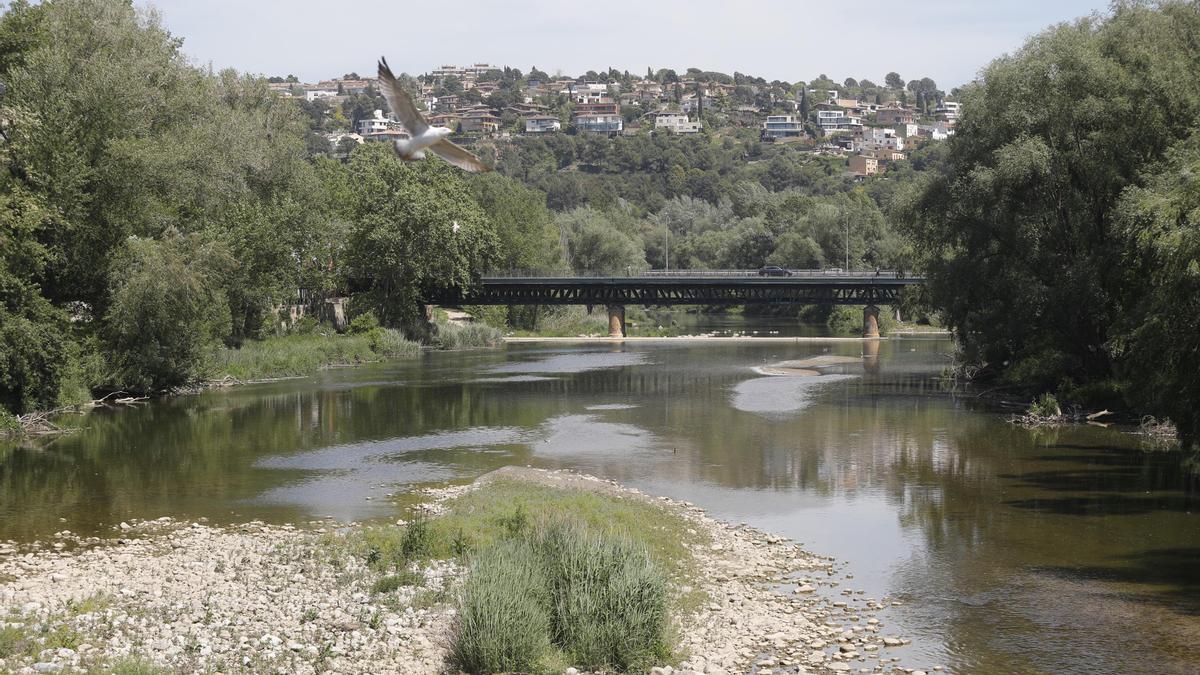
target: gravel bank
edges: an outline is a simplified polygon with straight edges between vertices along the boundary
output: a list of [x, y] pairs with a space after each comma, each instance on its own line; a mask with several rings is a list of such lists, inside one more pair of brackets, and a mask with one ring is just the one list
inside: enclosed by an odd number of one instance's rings
[[[254, 523], [222, 528], [163, 519], [123, 525], [112, 539], [81, 539], [68, 532], [30, 547], [0, 544], [0, 650], [6, 634], [25, 646], [0, 657], [0, 672], [80, 672], [125, 664], [154, 665], [175, 671], [316, 673], [441, 673], [453, 611], [447, 602], [462, 571], [453, 561], [438, 562], [422, 569], [423, 585], [373, 595], [368, 567], [334, 544], [352, 528], [336, 528], [327, 522], [293, 527]], [[886, 634], [878, 614], [891, 602], [833, 588], [840, 583], [833, 560], [807, 553], [790, 541], [744, 526], [718, 522], [690, 503], [651, 497], [600, 479], [563, 472], [505, 468], [467, 486], [428, 491], [425, 508], [435, 514], [446, 500], [500, 476], [570, 488], [594, 490], [654, 502], [681, 515], [710, 541], [692, 549], [702, 574], [692, 582], [709, 597], [692, 615], [679, 618], [680, 660], [655, 671], [711, 673], [882, 672], [898, 667], [897, 649], [908, 641]]]

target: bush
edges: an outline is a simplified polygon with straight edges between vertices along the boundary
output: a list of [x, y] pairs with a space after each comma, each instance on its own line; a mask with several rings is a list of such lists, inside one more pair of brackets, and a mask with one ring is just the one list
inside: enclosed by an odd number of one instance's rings
[[406, 339], [402, 331], [388, 328], [375, 328], [367, 335], [371, 349], [380, 356], [391, 358], [406, 357], [414, 357], [420, 352], [420, 345], [416, 342]]
[[210, 248], [195, 238], [175, 235], [161, 241], [131, 238], [117, 257], [112, 268], [112, 303], [105, 317], [105, 346], [114, 364], [113, 385], [138, 391], [157, 391], [200, 379], [207, 360], [221, 339], [231, 331], [231, 319], [227, 301], [217, 282], [226, 252]]
[[1061, 408], [1056, 396], [1054, 394], [1044, 393], [1036, 400], [1031, 404], [1028, 411], [1030, 415], [1049, 418], [1062, 416]]
[[37, 409], [53, 408], [57, 400], [67, 355], [67, 343], [62, 336], [63, 326], [58, 322], [37, 317], [9, 313], [0, 304], [0, 408], [6, 408], [15, 413], [22, 413]]
[[378, 319], [373, 311], [368, 310], [354, 318], [350, 323], [348, 329], [349, 333], [354, 334], [361, 334], [370, 332], [376, 329], [380, 326]]
[[541, 557], [526, 540], [508, 540], [493, 546], [474, 556], [468, 576], [459, 594], [449, 658], [453, 666], [468, 673], [527, 672], [538, 670], [551, 651], [550, 635], [551, 631], [549, 584], [544, 576]]
[[461, 325], [446, 323], [440, 323], [437, 328], [437, 341], [439, 348], [446, 350], [452, 350], [493, 347], [499, 344], [502, 338], [501, 332], [496, 328], [480, 323], [472, 323]]
[[522, 538], [504, 540], [476, 555], [458, 600], [458, 621], [452, 641], [451, 663], [469, 672], [527, 671], [544, 664], [555, 646], [570, 663], [589, 669], [641, 670], [670, 655], [666, 633], [668, 621], [666, 580], [645, 549], [618, 535], [595, 533], [579, 520], [560, 519], [541, 525]]
[[649, 668], [655, 661], [669, 657], [666, 630], [668, 621], [666, 580], [645, 551], [624, 537], [595, 534], [576, 521], [558, 520], [540, 528], [534, 535], [534, 544], [545, 566], [553, 603], [551, 640], [566, 652], [571, 663], [590, 670], [613, 668], [620, 671]]

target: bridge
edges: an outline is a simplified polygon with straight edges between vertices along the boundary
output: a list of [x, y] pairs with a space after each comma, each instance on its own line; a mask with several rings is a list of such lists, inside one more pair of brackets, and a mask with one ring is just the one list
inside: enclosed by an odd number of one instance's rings
[[624, 305], [637, 304], [649, 306], [689, 305], [812, 304], [864, 305], [864, 337], [878, 337], [878, 304], [895, 304], [903, 287], [924, 283], [924, 278], [895, 271], [845, 271], [836, 270], [777, 270], [773, 275], [757, 270], [659, 270], [631, 273], [625, 276], [571, 275], [509, 272], [485, 274], [478, 284], [468, 289], [444, 289], [428, 294], [427, 302], [446, 305], [564, 305], [607, 306], [611, 337], [625, 336]]

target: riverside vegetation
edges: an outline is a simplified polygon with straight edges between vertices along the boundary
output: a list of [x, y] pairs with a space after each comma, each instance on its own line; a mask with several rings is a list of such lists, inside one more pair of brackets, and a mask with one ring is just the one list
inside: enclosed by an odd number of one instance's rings
[[[0, 81], [4, 82], [0, 185], [0, 403], [6, 416], [82, 402], [108, 391], [152, 392], [192, 385], [214, 375], [212, 364], [227, 364], [236, 378], [300, 373], [318, 362], [373, 358], [348, 340], [318, 348], [316, 338], [278, 340], [277, 309], [297, 302], [296, 288], [315, 302], [352, 291], [350, 316], [372, 312], [383, 328], [425, 338], [416, 323], [420, 290], [433, 285], [463, 287], [485, 269], [606, 270], [665, 264], [661, 233], [667, 232], [674, 264], [753, 267], [769, 262], [799, 267], [849, 259], [857, 265], [897, 266], [911, 254], [881, 209], [897, 178], [917, 173], [937, 152], [919, 153], [909, 168], [859, 187], [839, 176], [827, 162], [741, 137], [574, 139], [521, 143], [493, 151], [501, 171], [470, 177], [438, 162], [400, 163], [384, 144], [363, 144], [342, 160], [315, 151], [310, 138], [325, 121], [306, 107], [273, 94], [260, 77], [193, 67], [155, 13], [118, 0], [16, 1], [9, 4], [0, 20]], [[497, 327], [538, 332], [539, 308], [515, 308], [490, 317]], [[494, 334], [475, 328], [444, 333], [442, 346], [494, 343]]]

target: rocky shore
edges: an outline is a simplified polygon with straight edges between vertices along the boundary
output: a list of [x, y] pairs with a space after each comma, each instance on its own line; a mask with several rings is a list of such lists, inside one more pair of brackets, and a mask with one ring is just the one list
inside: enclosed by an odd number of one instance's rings
[[[81, 538], [64, 530], [52, 540], [31, 545], [0, 544], [0, 672], [242, 672], [443, 673], [447, 638], [454, 616], [452, 593], [464, 570], [453, 561], [434, 562], [421, 569], [421, 583], [384, 594], [373, 592], [366, 564], [336, 544], [358, 528], [325, 521], [276, 527], [256, 522], [227, 527], [162, 519], [118, 525], [112, 538]], [[846, 588], [833, 560], [808, 553], [790, 541], [744, 526], [716, 521], [690, 503], [651, 497], [597, 478], [562, 472], [507, 468], [466, 486], [428, 491], [424, 508], [436, 515], [442, 503], [499, 475], [573, 489], [600, 490], [626, 498], [648, 500], [683, 517], [705, 543], [691, 548], [699, 571], [692, 586], [678, 589], [681, 594], [705, 593], [693, 612], [678, 618], [679, 658], [654, 670], [663, 673], [921, 672], [898, 665], [907, 640], [886, 631], [880, 614], [893, 602]]]

